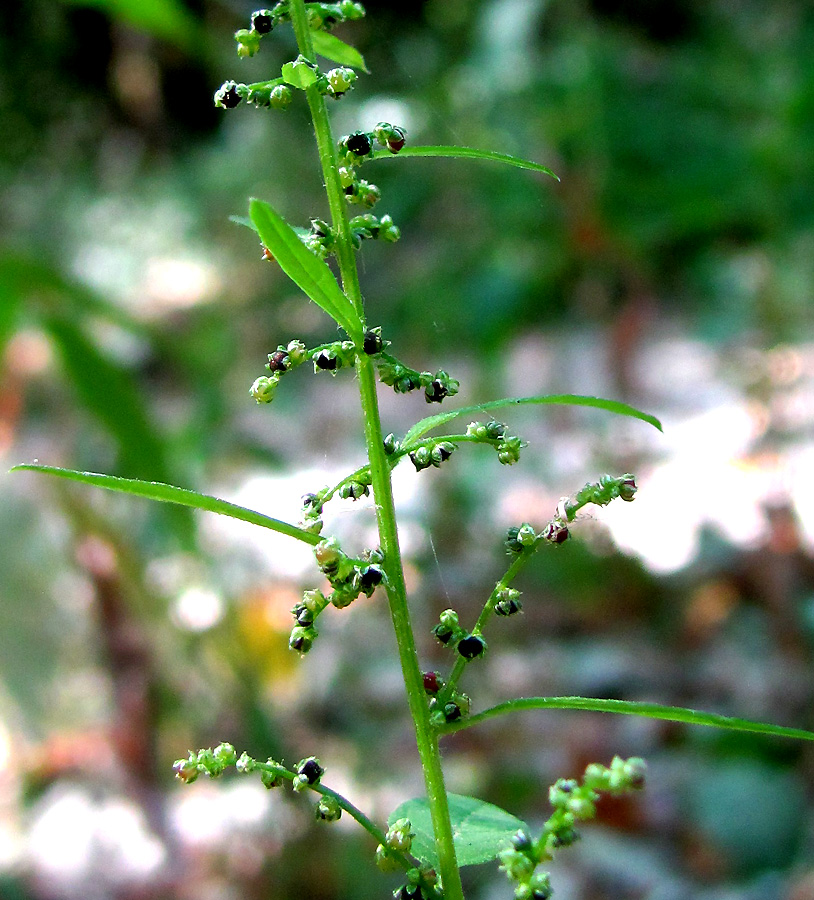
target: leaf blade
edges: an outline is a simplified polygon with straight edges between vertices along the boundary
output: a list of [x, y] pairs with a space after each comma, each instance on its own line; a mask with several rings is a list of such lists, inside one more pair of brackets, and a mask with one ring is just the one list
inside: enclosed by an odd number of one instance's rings
[[351, 302], [341, 289], [327, 264], [305, 247], [294, 229], [266, 202], [253, 198], [250, 202], [250, 218], [256, 227], [261, 239], [289, 278], [312, 300], [337, 322], [354, 340], [360, 341], [362, 332], [361, 321]]
[[314, 51], [319, 55], [336, 63], [353, 68], [357, 68], [367, 73], [368, 71], [362, 54], [355, 48], [329, 33], [324, 31], [312, 31], [311, 35]]
[[[524, 822], [501, 808], [472, 797], [449, 793], [448, 800], [457, 860], [460, 866], [480, 864], [494, 860], [500, 850], [507, 846], [512, 835], [520, 829], [526, 827]], [[422, 797], [406, 801], [398, 806], [388, 817], [388, 824], [392, 825], [397, 819], [406, 818], [410, 820], [414, 834], [410, 852], [422, 861], [438, 867], [433, 828], [428, 801]]]
[[578, 710], [638, 716], [695, 725], [721, 728], [787, 738], [814, 741], [814, 732], [686, 708], [645, 702], [576, 697], [536, 697], [532, 698], [521, 698], [494, 706], [457, 723], [451, 723], [438, 729], [442, 733], [451, 733], [506, 713], [535, 709], [549, 709]]
[[51, 475], [72, 481], [144, 498], [212, 512], [270, 529], [313, 545], [318, 544], [321, 538], [291, 524], [206, 494], [160, 482], [149, 482], [138, 479], [129, 479], [97, 473], [86, 472], [36, 464], [22, 464], [13, 467], [10, 471], [32, 471]]
[[396, 154], [386, 150], [379, 150], [372, 155], [371, 159], [384, 159], [396, 157], [403, 157], [407, 158], [416, 157], [425, 158], [429, 157], [444, 158], [475, 159], [504, 163], [519, 168], [541, 173], [553, 178], [559, 182], [560, 178], [549, 168], [533, 161], [512, 155], [474, 148], [444, 145], [422, 146], [405, 147]]
[[661, 423], [656, 417], [621, 402], [607, 399], [582, 395], [562, 394], [560, 395], [545, 395], [523, 398], [504, 398], [454, 410], [425, 418], [414, 424], [406, 434], [403, 442], [405, 446], [428, 432], [462, 415], [469, 415], [510, 406], [543, 404], [583, 406], [600, 409], [617, 414], [639, 419], [646, 422], [659, 430], [663, 431]]

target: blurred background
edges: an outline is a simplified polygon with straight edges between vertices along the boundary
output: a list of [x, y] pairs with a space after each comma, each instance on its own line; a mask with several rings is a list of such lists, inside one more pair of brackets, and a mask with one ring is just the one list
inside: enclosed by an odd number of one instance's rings
[[[381, 324], [395, 354], [419, 369], [447, 368], [463, 385], [451, 406], [511, 395], [570, 392], [621, 398], [661, 417], [665, 435], [640, 422], [564, 407], [511, 412], [505, 419], [530, 445], [511, 470], [482, 447], [460, 452], [443, 470], [394, 472], [422, 662], [444, 673], [450, 662], [429, 631], [448, 605], [472, 622], [505, 563], [502, 539], [508, 524], [547, 522], [560, 498], [607, 471], [637, 473], [637, 501], [582, 514], [567, 545], [543, 552], [522, 578], [524, 615], [491, 624], [489, 657], [464, 679], [476, 710], [516, 695], [576, 694], [664, 702], [814, 729], [814, 312], [814, 6], [791, 0], [440, 0], [392, 5], [370, 1], [367, 19], [336, 32], [362, 50], [372, 74], [334, 108], [337, 135], [385, 120], [407, 127], [412, 144], [452, 143], [516, 153], [553, 167], [561, 181], [475, 161], [397, 159], [365, 167], [403, 234], [396, 247], [367, 243], [360, 254], [370, 324]], [[228, 220], [259, 195], [299, 225], [327, 212], [305, 110], [214, 109], [211, 96], [223, 81], [273, 78], [294, 47], [281, 28], [252, 60], [237, 60], [232, 35], [254, 8], [240, 0], [25, 0], [0, 7], [0, 453], [3, 468], [31, 461], [182, 484], [296, 522], [302, 494], [334, 482], [361, 463], [360, 424], [352, 375], [292, 375], [269, 408], [255, 406], [247, 391], [278, 342], [332, 340], [330, 322], [261, 257], [255, 235]], [[321, 618], [319, 642], [303, 661], [287, 649], [291, 606], [319, 581], [309, 553], [249, 526], [16, 473], [0, 483], [0, 896], [5, 900], [207, 900], [388, 897], [398, 880], [375, 869], [371, 841], [350, 823], [316, 825], [309, 800], [235, 776], [185, 787], [172, 779], [173, 759], [227, 739], [258, 758], [320, 756], [330, 784], [379, 819], [423, 788], [382, 596]], [[615, 754], [646, 756], [652, 777], [642, 796], [600, 804], [599, 821], [552, 868], [562, 900], [814, 899], [814, 756], [810, 745], [589, 713], [532, 712], [444, 739], [448, 787], [504, 806], [537, 829], [548, 815], [547, 784]], [[355, 551], [375, 543], [371, 504], [335, 501], [325, 524]], [[382, 393], [384, 428], [399, 433], [431, 411], [420, 397]], [[464, 871], [472, 900], [511, 896], [511, 887], [494, 866]]]

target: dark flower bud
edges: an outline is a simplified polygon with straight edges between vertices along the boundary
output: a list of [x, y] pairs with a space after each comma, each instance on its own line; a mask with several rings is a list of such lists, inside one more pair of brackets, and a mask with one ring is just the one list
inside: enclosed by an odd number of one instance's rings
[[432, 465], [432, 460], [431, 449], [427, 446], [421, 446], [409, 454], [410, 458], [414, 465], [417, 472]]
[[425, 397], [427, 402], [441, 402], [448, 394], [448, 390], [445, 384], [440, 379], [434, 379], [425, 389]]
[[[273, 770], [261, 769], [260, 774], [261, 783], [268, 789], [278, 787], [283, 784], [284, 778], [279, 772]], [[273, 760], [269, 759], [268, 764], [273, 765], [277, 765]]]
[[310, 650], [317, 635], [316, 629], [311, 626], [307, 626], [303, 627], [298, 625], [292, 629], [289, 639], [289, 648], [303, 654], [307, 653]]
[[268, 355], [268, 361], [267, 368], [273, 372], [286, 372], [290, 367], [290, 358], [287, 352], [283, 350], [278, 350]]
[[342, 143], [345, 144], [343, 148], [357, 156], [362, 157], [369, 155], [372, 149], [371, 141], [369, 135], [360, 131], [352, 134], [343, 139]]
[[382, 352], [383, 346], [383, 341], [380, 329], [371, 329], [365, 332], [363, 340], [363, 348], [365, 353], [369, 355], [375, 355]]
[[505, 543], [507, 548], [512, 552], [521, 553], [525, 549], [533, 546], [536, 540], [536, 535], [532, 526], [528, 522], [520, 526], [514, 526], [508, 529]]
[[424, 690], [427, 694], [432, 696], [436, 694], [441, 690], [442, 684], [438, 672], [433, 671], [423, 673], [422, 677]]
[[329, 371], [338, 369], [339, 363], [338, 358], [328, 350], [320, 350], [313, 358], [315, 368]]
[[361, 482], [352, 481], [345, 484], [340, 488], [339, 493], [340, 498], [347, 499], [358, 500], [360, 497], [369, 495], [369, 485]]
[[227, 81], [219, 88], [214, 97], [216, 107], [230, 109], [235, 108], [241, 101], [241, 97], [237, 89], [237, 84], [233, 81]]
[[313, 610], [308, 608], [304, 603], [299, 603], [291, 610], [298, 625], [305, 627], [312, 625], [315, 617], [315, 614]]
[[267, 8], [253, 12], [251, 18], [251, 24], [253, 29], [259, 34], [268, 34], [272, 30], [274, 22], [271, 12]]
[[518, 591], [510, 587], [500, 591], [496, 596], [494, 608], [497, 615], [504, 616], [509, 616], [514, 614], [522, 609], [522, 604], [520, 600]]
[[486, 643], [483, 638], [477, 635], [469, 634], [462, 638], [458, 643], [456, 649], [460, 656], [467, 660], [471, 660], [483, 655], [486, 649]]
[[548, 542], [556, 544], [561, 544], [569, 538], [570, 534], [567, 524], [558, 520], [553, 520], [547, 524], [542, 533], [542, 537]]
[[622, 500], [629, 502], [633, 500], [637, 491], [637, 487], [634, 476], [630, 475], [625, 475], [619, 485], [619, 495]]
[[438, 641], [442, 644], [446, 645], [451, 641], [455, 633], [454, 629], [448, 625], [442, 622], [433, 627], [432, 632]]
[[462, 711], [459, 705], [453, 702], [448, 702], [444, 707], [443, 713], [445, 721], [450, 722], [458, 720], [462, 717]]
[[387, 455], [391, 455], [397, 451], [400, 446], [393, 433], [389, 433], [384, 439], [383, 443], [385, 452]]
[[531, 850], [533, 845], [530, 835], [525, 830], [520, 829], [512, 836], [511, 841], [512, 845], [516, 851], [523, 852], [527, 852]]
[[485, 431], [486, 435], [489, 439], [498, 440], [503, 438], [505, 434], [507, 426], [503, 423], [492, 421], [485, 425]]
[[360, 571], [360, 584], [363, 591], [369, 596], [378, 585], [382, 583], [384, 577], [384, 573], [381, 567], [377, 565], [368, 565]]
[[300, 761], [296, 768], [297, 774], [304, 777], [310, 785], [318, 783], [325, 770], [320, 764], [319, 760], [313, 756]]

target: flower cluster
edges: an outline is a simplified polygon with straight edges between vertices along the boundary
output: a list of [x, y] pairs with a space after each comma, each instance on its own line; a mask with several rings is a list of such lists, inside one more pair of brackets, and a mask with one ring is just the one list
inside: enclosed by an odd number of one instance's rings
[[471, 704], [470, 698], [466, 694], [449, 689], [446, 683], [435, 670], [423, 673], [423, 686], [428, 699], [431, 723], [437, 727], [449, 722], [456, 721], [469, 713]]
[[443, 370], [439, 370], [434, 374], [427, 372], [419, 372], [408, 367], [388, 354], [382, 354], [382, 358], [376, 362], [380, 379], [384, 384], [392, 387], [398, 393], [407, 393], [420, 388], [424, 388], [426, 402], [440, 402], [447, 397], [457, 395], [459, 388], [459, 382]]
[[581, 783], [574, 779], [560, 779], [549, 789], [549, 799], [554, 811], [545, 824], [541, 835], [535, 842], [525, 830], [518, 831], [511, 840], [511, 846], [498, 855], [501, 867], [515, 884], [515, 900], [548, 900], [552, 892], [548, 873], [536, 871], [540, 863], [551, 860], [556, 849], [575, 843], [579, 836], [574, 827], [575, 822], [593, 818], [596, 812], [596, 802], [602, 793], [618, 795], [643, 787], [646, 767], [643, 760], [635, 757], [625, 760], [617, 756], [612, 761], [609, 768], [595, 763], [587, 767]]
[[268, 362], [265, 367], [271, 372], [271, 376], [261, 376], [254, 381], [249, 392], [257, 403], [270, 403], [273, 399], [281, 377], [292, 369], [303, 363], [308, 357], [308, 352], [303, 342], [294, 339], [287, 346], [279, 345], [275, 351], [268, 355]]
[[481, 443], [487, 443], [494, 446], [501, 464], [511, 465], [519, 460], [520, 449], [528, 445], [518, 437], [511, 435], [507, 432], [507, 426], [503, 423], [493, 421], [486, 423], [472, 421], [467, 428], [467, 436], [475, 439]]
[[[251, 57], [259, 51], [261, 39], [281, 23], [290, 21], [289, 6], [287, 0], [283, 0], [270, 9], [261, 9], [252, 13], [250, 29], [239, 29], [235, 34], [235, 39], [238, 45], [238, 55], [242, 57]], [[336, 3], [306, 3], [309, 27], [313, 30], [328, 30], [345, 21], [362, 18], [365, 14], [363, 6], [359, 3], [352, 0], [342, 0]]]

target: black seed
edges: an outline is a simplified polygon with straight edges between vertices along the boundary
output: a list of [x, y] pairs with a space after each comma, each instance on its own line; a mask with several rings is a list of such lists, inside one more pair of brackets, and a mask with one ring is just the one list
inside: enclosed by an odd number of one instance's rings
[[241, 102], [241, 98], [233, 84], [232, 86], [225, 90], [222, 88], [218, 93], [218, 98], [221, 104], [226, 108], [234, 108]]
[[266, 10], [253, 13], [251, 19], [252, 28], [259, 34], [267, 34], [272, 30], [273, 24], [273, 20]]
[[313, 784], [317, 783], [324, 772], [324, 770], [319, 764], [316, 759], [311, 758], [303, 762], [297, 769], [298, 774], [305, 776], [309, 784]]
[[447, 388], [439, 379], [434, 379], [425, 389], [425, 395], [427, 402], [441, 402], [448, 394]]
[[445, 645], [449, 643], [452, 638], [454, 633], [453, 629], [442, 623], [440, 623], [431, 630], [439, 642]]
[[362, 570], [360, 574], [360, 582], [363, 588], [375, 587], [381, 583], [383, 578], [383, 571], [379, 566], [371, 565]]
[[485, 647], [483, 639], [475, 635], [468, 635], [460, 640], [456, 648], [459, 655], [468, 660], [471, 660], [483, 654]]
[[370, 330], [365, 333], [363, 341], [363, 348], [365, 353], [369, 355], [374, 355], [380, 353], [383, 347], [383, 341], [381, 336], [377, 331]]
[[346, 141], [346, 145], [349, 151], [359, 156], [367, 156], [371, 151], [371, 144], [369, 136], [363, 132], [356, 132], [348, 137]]
[[447, 722], [454, 721], [461, 718], [462, 712], [460, 708], [457, 704], [450, 702], [445, 705], [444, 710], [444, 716]]

